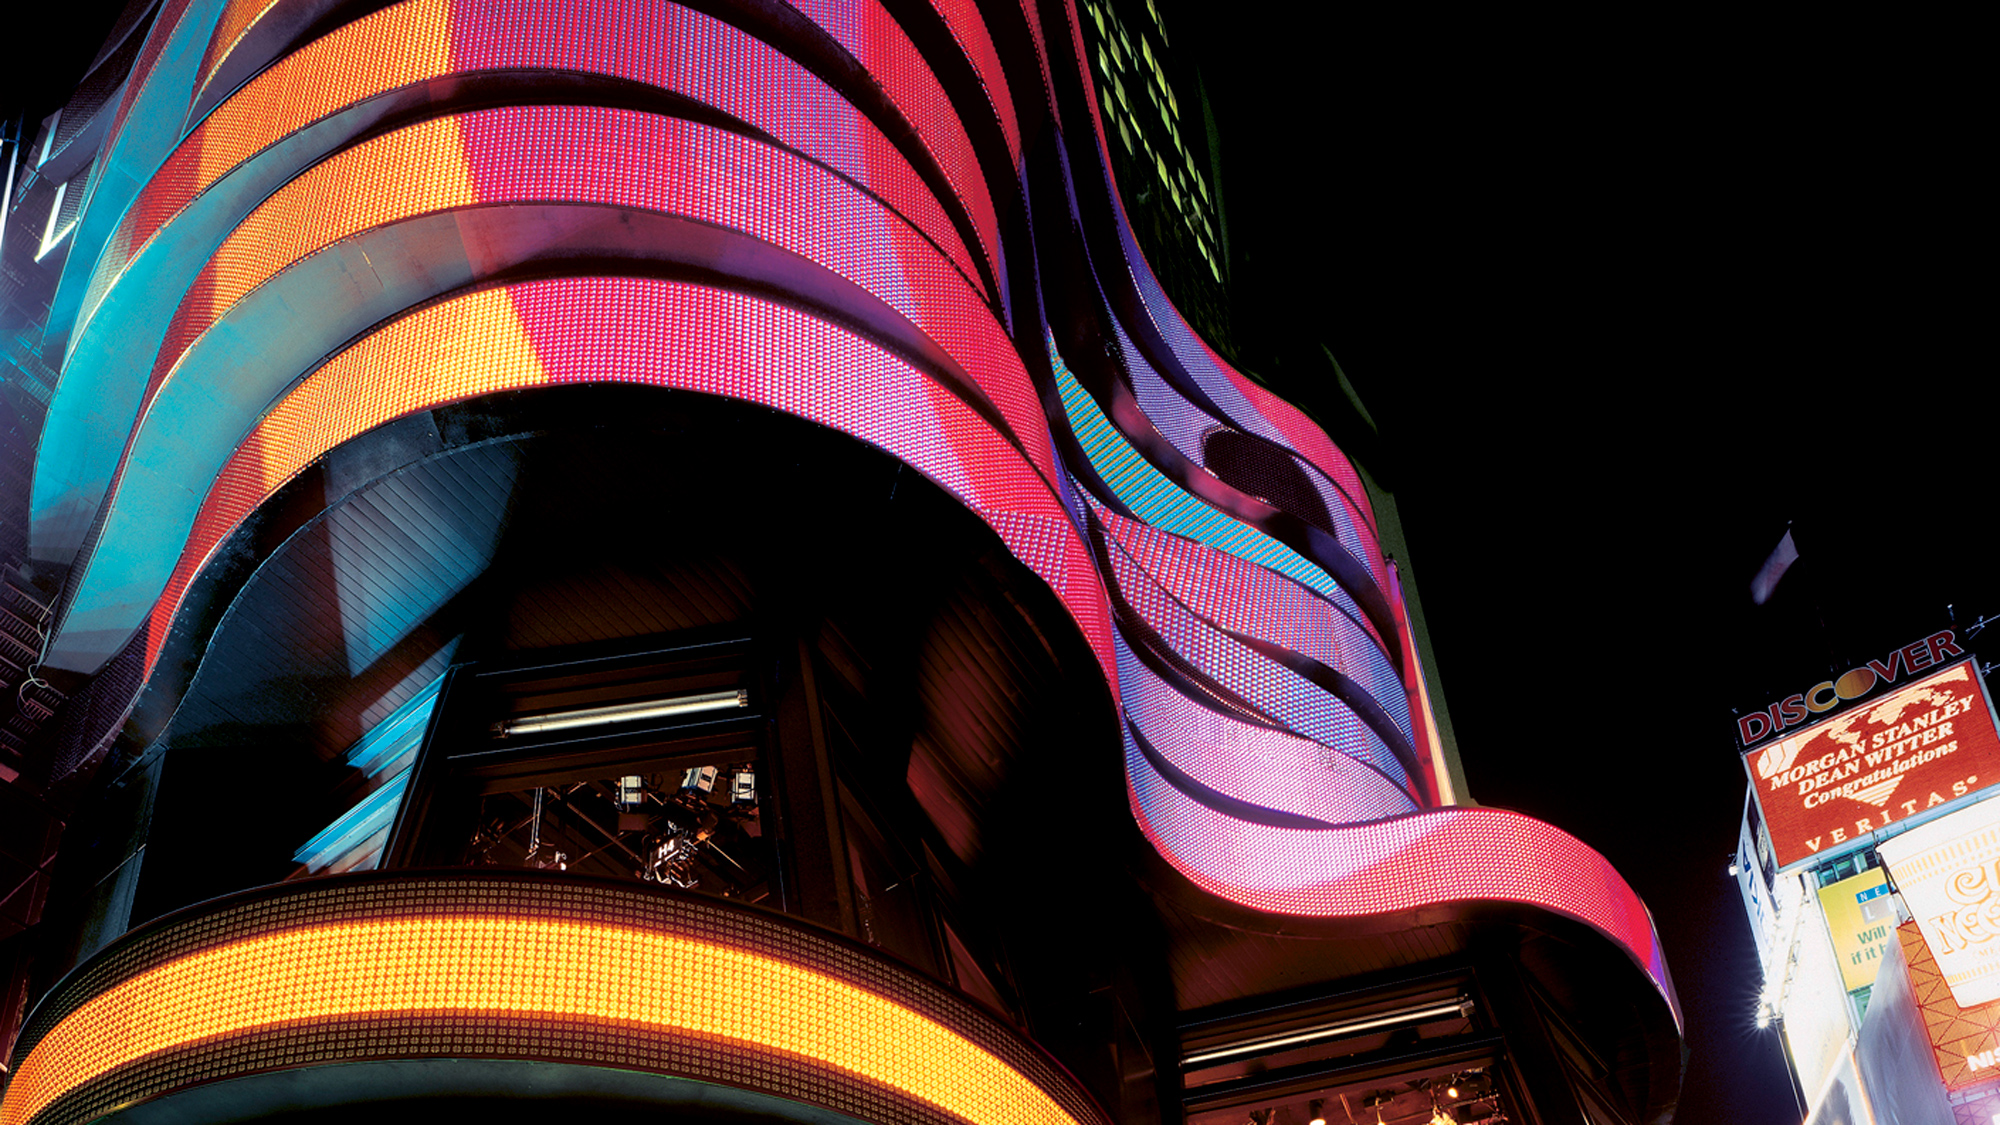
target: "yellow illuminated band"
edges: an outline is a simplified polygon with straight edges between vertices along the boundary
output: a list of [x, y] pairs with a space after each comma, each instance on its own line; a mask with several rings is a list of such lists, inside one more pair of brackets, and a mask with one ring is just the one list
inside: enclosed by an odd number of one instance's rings
[[23, 1061], [0, 1105], [0, 1125], [21, 1125], [66, 1092], [149, 1055], [220, 1036], [267, 1026], [375, 1013], [478, 1011], [628, 1021], [671, 1031], [720, 1037], [817, 1061], [904, 1092], [975, 1125], [1080, 1125], [1041, 1088], [983, 1048], [910, 1009], [830, 976], [766, 956], [661, 933], [552, 920], [457, 916], [374, 920], [307, 928], [260, 936], [176, 959], [107, 989], [64, 1017]]

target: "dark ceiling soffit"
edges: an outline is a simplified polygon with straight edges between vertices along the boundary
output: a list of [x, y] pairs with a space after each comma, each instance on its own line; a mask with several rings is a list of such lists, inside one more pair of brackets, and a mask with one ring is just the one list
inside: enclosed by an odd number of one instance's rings
[[1593, 989], [1616, 988], [1639, 1018], [1637, 1037], [1643, 1041], [1654, 1074], [1679, 1073], [1681, 1034], [1674, 1014], [1646, 971], [1628, 951], [1590, 925], [1552, 909], [1508, 901], [1474, 900], [1438, 903], [1414, 909], [1370, 915], [1319, 918], [1260, 911], [1223, 899], [1198, 887], [1170, 865], [1133, 824], [1128, 836], [1128, 869], [1151, 894], [1204, 921], [1228, 930], [1304, 940], [1296, 956], [1309, 960], [1311, 941], [1371, 944], [1420, 928], [1451, 925], [1474, 926], [1497, 935], [1543, 935], [1570, 946], [1597, 951], [1606, 962], [1623, 966], [1624, 972], [1596, 973], [1583, 983]]
[[1465, 1069], [1498, 1059], [1506, 1054], [1503, 1035], [1496, 1032], [1464, 1035], [1429, 1041], [1415, 1049], [1390, 1048], [1331, 1060], [1296, 1064], [1185, 1092], [1182, 1103], [1190, 1115], [1304, 1095], [1330, 1086], [1389, 1081], [1421, 1069]]

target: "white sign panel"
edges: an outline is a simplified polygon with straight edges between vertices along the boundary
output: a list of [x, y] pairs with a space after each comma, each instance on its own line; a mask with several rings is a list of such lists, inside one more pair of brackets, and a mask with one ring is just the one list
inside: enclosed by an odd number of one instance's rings
[[1964, 1009], [2000, 998], [2000, 800], [1989, 799], [1881, 844], [1876, 851], [1890, 870], [1958, 1006]]

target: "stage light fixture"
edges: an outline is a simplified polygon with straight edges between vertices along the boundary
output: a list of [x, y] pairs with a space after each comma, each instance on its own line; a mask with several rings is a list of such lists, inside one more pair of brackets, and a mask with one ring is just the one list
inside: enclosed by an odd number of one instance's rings
[[1310, 1103], [1310, 1120], [1309, 1125], [1328, 1125], [1324, 1114], [1324, 1099], [1313, 1099]]

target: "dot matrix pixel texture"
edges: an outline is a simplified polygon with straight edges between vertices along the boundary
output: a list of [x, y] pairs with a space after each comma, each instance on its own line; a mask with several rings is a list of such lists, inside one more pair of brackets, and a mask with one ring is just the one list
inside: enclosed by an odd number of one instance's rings
[[[1106, 355], [1121, 355], [1140, 421], [1096, 401], [1072, 376], [1041, 325], [1012, 330], [995, 307], [1009, 297], [997, 204], [1022, 206], [1023, 117], [1033, 83], [1055, 105], [1041, 9], [1023, 6], [1040, 73], [1006, 72], [987, 21], [1012, 15], [963, 0], [934, 0], [933, 11], [979, 87], [960, 105], [879, 0], [790, 0], [812, 49], [764, 42], [756, 19], [737, 25], [661, 0], [401, 0], [329, 31], [278, 59], [247, 59], [259, 20], [284, 18], [289, 0], [229, 0], [211, 34], [187, 104], [213, 76], [258, 73], [201, 119], [141, 190], [91, 271], [78, 338], [141, 348], [129, 390], [168, 419], [189, 417], [226, 378], [245, 405], [187, 456], [145, 418], [111, 435], [152, 478], [112, 482], [101, 542], [154, 568], [122, 625], [145, 629], [147, 668], [159, 658], [188, 585], [255, 508], [332, 449], [387, 421], [480, 395], [562, 384], [629, 382], [756, 403], [845, 432], [901, 458], [976, 512], [1068, 608], [1122, 710], [1132, 810], [1147, 838], [1199, 888], [1259, 910], [1326, 917], [1384, 914], [1447, 901], [1527, 902], [1587, 922], [1624, 946], [1673, 1002], [1644, 908], [1599, 856], [1549, 826], [1489, 809], [1419, 810], [1421, 790], [1398, 753], [1436, 736], [1411, 721], [1421, 681], [1397, 674], [1392, 654], [1415, 666], [1407, 633], [1387, 638], [1330, 573], [1263, 530], [1203, 503], [1147, 460], [1176, 451], [1203, 472], [1209, 439], [1227, 430], [1272, 445], [1326, 505], [1318, 520], [1398, 609], [1360, 474], [1305, 416], [1226, 365], [1174, 314], [1112, 197], [1117, 247], [1099, 284], [1126, 286], [1144, 323], [1110, 319]], [[446, 281], [311, 353], [318, 369], [257, 372], [222, 364], [232, 314], [271, 299], [315, 261], [396, 225], [489, 208], [606, 208], [716, 227], [804, 263], [879, 303], [891, 322], [791, 305], [719, 284], [572, 276], [480, 289], [480, 275]], [[467, 108], [427, 100], [461, 77], [496, 83], [543, 72], [633, 85], [698, 104], [704, 120], [588, 105]], [[159, 284], [182, 300], [138, 332], [117, 287]], [[380, 1012], [311, 1015], [365, 1040]], [[973, 135], [1006, 154], [1010, 169], [982, 167]], [[510, 1044], [542, 1033], [494, 1024], [477, 1032]], [[107, 146], [155, 60], [142, 57]], [[376, 934], [390, 945], [415, 941], [400, 921]], [[1114, 625], [1109, 592], [1139, 618]], [[290, 1050], [251, 1034], [242, 1051]], [[170, 2], [159, 18], [169, 28], [189, 7]], [[145, 1056], [177, 1067], [171, 1045]], [[1175, 663], [1177, 682], [1146, 661]]]
[[513, 878], [396, 878], [324, 889], [302, 884], [261, 903], [177, 921], [65, 984], [23, 1039], [32, 1049], [12, 1079], [0, 1125], [84, 1120], [124, 1102], [232, 1074], [316, 1063], [433, 1055], [574, 1061], [691, 1076], [780, 1094], [891, 1125], [1103, 1125], [1101, 1117], [1059, 1071], [990, 1016], [889, 962], [763, 913], [654, 892]]

